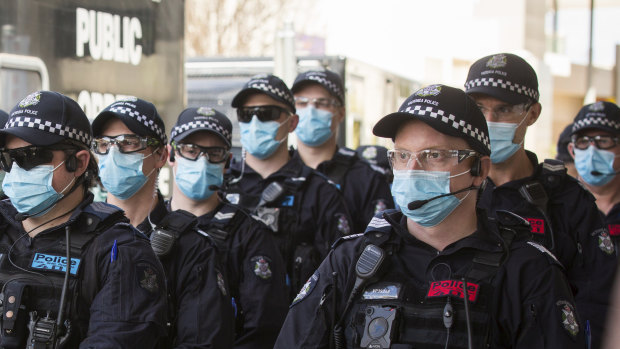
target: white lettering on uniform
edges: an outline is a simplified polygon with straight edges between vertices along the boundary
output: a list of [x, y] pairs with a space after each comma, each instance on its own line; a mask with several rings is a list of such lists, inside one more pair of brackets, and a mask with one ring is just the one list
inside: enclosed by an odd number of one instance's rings
[[78, 7], [76, 10], [76, 57], [85, 57], [85, 51], [84, 47], [88, 45], [90, 56], [95, 60], [115, 61], [121, 63], [130, 63], [137, 66], [140, 63], [142, 55], [142, 45], [136, 45], [136, 39], [142, 39], [142, 28], [140, 20], [136, 17], [130, 17], [117, 15], [105, 12], [84, 9]]

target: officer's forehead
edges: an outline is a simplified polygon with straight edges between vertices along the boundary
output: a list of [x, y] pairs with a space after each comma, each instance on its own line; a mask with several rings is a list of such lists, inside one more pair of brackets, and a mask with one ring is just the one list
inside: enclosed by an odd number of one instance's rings
[[416, 150], [433, 148], [440, 149], [465, 149], [470, 148], [464, 139], [444, 134], [434, 129], [434, 128], [423, 122], [418, 120], [412, 120], [401, 124], [395, 136], [394, 143], [396, 148], [410, 150]]

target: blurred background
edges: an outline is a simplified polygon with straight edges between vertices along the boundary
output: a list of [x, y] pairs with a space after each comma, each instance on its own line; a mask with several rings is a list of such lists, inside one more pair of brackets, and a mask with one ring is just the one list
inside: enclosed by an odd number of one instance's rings
[[555, 156], [557, 137], [583, 104], [600, 100], [617, 101], [620, 97], [620, 73], [617, 68], [620, 55], [620, 0], [383, 0], [379, 2], [367, 0], [185, 0], [0, 0], [0, 109], [9, 110], [24, 96], [37, 89], [50, 89], [62, 92], [77, 100], [91, 118], [114, 100], [126, 95], [134, 95], [154, 102], [170, 130], [182, 108], [193, 106], [211, 106], [226, 113], [233, 121], [236, 152], [239, 146], [236, 116], [229, 102], [246, 80], [256, 73], [274, 73], [290, 84], [299, 71], [330, 68], [343, 76], [346, 88], [347, 119], [339, 134], [339, 144], [353, 148], [365, 144], [392, 145], [372, 135], [371, 128], [379, 118], [397, 109], [404, 99], [421, 86], [440, 83], [462, 88], [470, 65], [479, 58], [493, 53], [508, 52], [522, 55], [538, 73], [543, 111], [536, 124], [529, 131], [524, 145], [542, 158]]

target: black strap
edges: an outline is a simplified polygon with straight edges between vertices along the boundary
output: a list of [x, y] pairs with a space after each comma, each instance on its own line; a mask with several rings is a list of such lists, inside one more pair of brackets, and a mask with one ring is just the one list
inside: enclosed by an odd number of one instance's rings
[[187, 211], [183, 210], [177, 210], [169, 213], [163, 218], [158, 226], [162, 228], [175, 234], [177, 238], [183, 233], [191, 229], [196, 223], [196, 216]]
[[357, 157], [357, 156], [354, 152], [350, 155], [342, 153], [340, 150], [335, 153], [331, 163], [325, 169], [325, 175], [327, 175], [330, 180], [339, 185], [342, 191], [343, 180], [344, 176], [355, 162]]

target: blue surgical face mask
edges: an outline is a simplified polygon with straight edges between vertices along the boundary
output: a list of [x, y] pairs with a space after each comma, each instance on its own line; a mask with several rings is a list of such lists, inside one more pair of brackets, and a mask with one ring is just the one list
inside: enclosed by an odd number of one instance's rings
[[522, 145], [523, 141], [518, 144], [512, 143], [517, 129], [524, 121], [528, 114], [526, 114], [519, 124], [509, 123], [493, 122], [487, 121], [491, 146], [491, 161], [495, 164], [504, 162], [517, 152]]
[[[574, 150], [575, 156], [575, 166], [581, 178], [587, 183], [594, 186], [603, 186], [612, 180], [616, 174], [613, 166], [616, 155], [612, 152], [599, 149], [592, 145], [590, 145], [587, 149], [583, 150], [575, 148]], [[593, 171], [601, 173], [597, 175], [592, 174]]]
[[35, 217], [43, 215], [51, 210], [54, 206], [63, 196], [64, 191], [73, 183], [75, 178], [59, 193], [52, 187], [53, 174], [56, 169], [64, 163], [64, 161], [57, 166], [45, 165], [37, 166], [27, 171], [23, 169], [14, 161], [11, 170], [6, 176], [2, 185], [3, 190], [10, 199], [12, 204], [18, 212], [30, 215]]
[[332, 123], [333, 113], [325, 110], [315, 108], [310, 106], [302, 109], [298, 109], [298, 113], [300, 120], [295, 132], [300, 141], [309, 146], [319, 146], [326, 142], [332, 135], [331, 125]]
[[421, 225], [427, 227], [436, 226], [452, 213], [455, 208], [466, 198], [469, 193], [460, 201], [456, 196], [451, 195], [435, 199], [428, 202], [419, 208], [412, 210], [408, 209], [408, 204], [413, 201], [420, 200], [426, 200], [444, 194], [450, 193], [450, 178], [462, 175], [470, 171], [467, 171], [450, 177], [450, 172], [444, 171], [404, 170], [394, 170], [394, 179], [392, 185], [392, 194], [404, 215]]
[[223, 182], [223, 163], [219, 164], [215, 164], [208, 162], [205, 156], [200, 156], [196, 161], [192, 161], [179, 156], [176, 160], [177, 164], [175, 176], [175, 182], [184, 195], [195, 201], [201, 201], [211, 196], [215, 192], [208, 188], [211, 186], [221, 186]]
[[259, 121], [255, 115], [249, 123], [239, 123], [240, 129], [240, 134], [241, 142], [245, 150], [255, 157], [262, 160], [267, 158], [272, 155], [281, 143], [287, 139], [287, 137], [279, 141], [275, 139], [280, 126], [289, 119], [285, 120], [282, 124], [275, 121], [269, 121], [265, 122]]
[[145, 157], [142, 153], [137, 152], [133, 153], [121, 153], [116, 146], [112, 146], [107, 154], [102, 155], [98, 155], [99, 173], [103, 186], [109, 193], [122, 200], [126, 200], [138, 192], [147, 181], [147, 176], [142, 172], [143, 160], [154, 154], [152, 153]]

